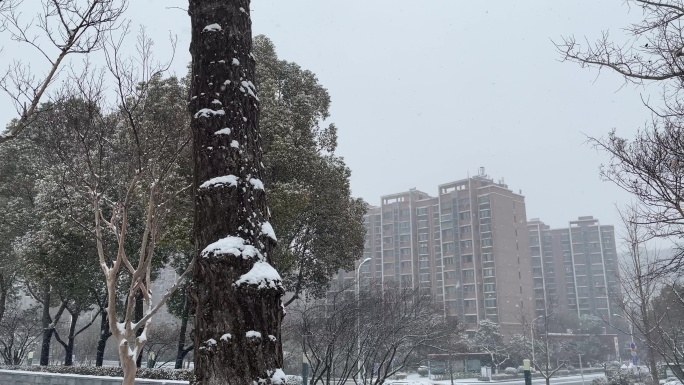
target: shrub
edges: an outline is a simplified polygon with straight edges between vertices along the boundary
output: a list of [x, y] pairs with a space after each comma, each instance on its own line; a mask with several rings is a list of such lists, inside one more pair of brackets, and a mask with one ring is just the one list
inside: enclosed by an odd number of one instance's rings
[[291, 375], [286, 375], [286, 385], [302, 385], [303, 380], [301, 376]]
[[487, 381], [487, 382], [491, 380], [487, 377], [478, 377], [477, 380], [480, 381]]
[[420, 366], [417, 370], [417, 373], [422, 377], [426, 377], [428, 374], [428, 368], [424, 366]]
[[[17, 370], [37, 372], [83, 375], [119, 377], [123, 377], [123, 370], [119, 367], [105, 367], [83, 366], [0, 366], [0, 369], [11, 370]], [[194, 374], [192, 370], [181, 369], [153, 368], [155, 369], [141, 368], [137, 370], [136, 378], [188, 381], [190, 382], [194, 381]]]
[[514, 375], [518, 373], [518, 369], [513, 367], [508, 367], [504, 369], [504, 373], [506, 374], [510, 374]]

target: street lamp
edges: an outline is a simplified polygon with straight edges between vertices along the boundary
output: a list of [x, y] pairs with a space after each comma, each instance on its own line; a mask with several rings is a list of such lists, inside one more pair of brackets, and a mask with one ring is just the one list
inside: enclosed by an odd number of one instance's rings
[[535, 358], [535, 344], [534, 331], [534, 327], [536, 320], [540, 318], [546, 316], [544, 315], [540, 315], [533, 319], [530, 325], [531, 332], [532, 346], [532, 362], [533, 366], [536, 363]]
[[622, 318], [626, 320], [629, 324], [630, 343], [634, 343], [633, 323], [631, 316], [629, 319], [625, 319], [626, 318], [619, 314], [613, 314], [613, 316], [617, 317]]
[[357, 314], [357, 321], [356, 319], [357, 327], [357, 367], [358, 373], [357, 375], [359, 383], [361, 380], [361, 360], [360, 337], [360, 321], [359, 306], [360, 284], [360, 270], [362, 265], [367, 262], [371, 260], [371, 258], [366, 258], [359, 264], [357, 268], [356, 281], [356, 292]]

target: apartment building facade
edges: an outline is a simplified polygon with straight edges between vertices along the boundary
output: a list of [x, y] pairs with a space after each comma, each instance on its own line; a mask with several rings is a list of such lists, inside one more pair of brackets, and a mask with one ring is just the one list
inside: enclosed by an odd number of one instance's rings
[[381, 206], [370, 208], [364, 219], [367, 232], [364, 256], [356, 270], [339, 274], [338, 283], [354, 281], [358, 273], [361, 283], [369, 279], [398, 282], [400, 286], [417, 287], [431, 292], [441, 306], [445, 316], [456, 316], [470, 332], [475, 330], [480, 320], [487, 319], [498, 322], [506, 333], [521, 332], [520, 316], [532, 316], [534, 310], [529, 239], [524, 197], [511, 191], [502, 181], [495, 182], [481, 171], [480, 175], [440, 185], [436, 197], [415, 189], [381, 197]]
[[587, 315], [594, 315], [610, 321], [614, 314], [620, 313], [613, 300], [621, 293], [614, 227], [610, 225], [601, 225], [598, 219], [588, 216], [584, 216], [570, 222], [567, 228], [551, 229], [536, 218], [528, 223], [532, 261], [535, 296], [535, 311], [538, 316], [553, 310], [576, 312], [578, 316]]

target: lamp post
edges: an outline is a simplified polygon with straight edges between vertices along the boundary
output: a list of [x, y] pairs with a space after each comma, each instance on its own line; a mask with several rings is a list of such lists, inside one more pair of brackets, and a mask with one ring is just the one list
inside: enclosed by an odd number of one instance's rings
[[371, 260], [371, 258], [366, 258], [359, 264], [357, 268], [356, 281], [356, 293], [357, 313], [357, 317], [356, 321], [357, 325], [357, 369], [358, 370], [357, 379], [360, 383], [361, 379], [361, 373], [362, 363], [361, 359], [360, 338], [360, 317], [359, 310], [360, 282], [360, 270], [362, 265], [367, 262]]
[[[630, 348], [632, 356], [632, 361], [635, 366], [637, 361], [635, 358], [636, 356], [636, 346], [634, 342], [633, 319], [633, 315], [632, 315], [627, 319], [621, 315], [619, 314], [613, 314], [613, 316], [625, 319], [629, 324], [630, 344]], [[629, 301], [630, 305], [634, 301]], [[619, 356], [618, 355], [618, 360], [620, 360]], [[630, 312], [631, 310], [631, 305], [630, 307]]]
[[524, 375], [525, 385], [532, 385], [531, 371], [530, 364], [530, 360], [528, 359], [524, 359], [523, 362]]
[[534, 328], [536, 320], [544, 316], [545, 315], [540, 315], [533, 319], [530, 326], [531, 331], [532, 347], [532, 365], [534, 365], [535, 361], [535, 347]]

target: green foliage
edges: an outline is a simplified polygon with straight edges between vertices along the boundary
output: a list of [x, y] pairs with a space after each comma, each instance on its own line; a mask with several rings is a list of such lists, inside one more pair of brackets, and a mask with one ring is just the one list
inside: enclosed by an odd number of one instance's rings
[[532, 355], [532, 342], [530, 338], [525, 336], [521, 334], [513, 334], [510, 338], [507, 344], [507, 350], [510, 355], [511, 360], [509, 364], [516, 365], [522, 365], [524, 359], [531, 359]]
[[293, 63], [278, 59], [273, 43], [263, 35], [254, 39], [254, 52], [257, 62], [258, 86], [261, 105], [260, 129], [263, 137], [265, 176], [273, 225], [276, 230], [279, 242], [273, 256], [275, 264], [290, 291], [316, 296], [321, 295], [329, 285], [330, 277], [340, 269], [351, 269], [354, 261], [361, 257], [365, 233], [362, 221], [367, 206], [361, 199], [352, 199], [349, 183], [350, 172], [341, 158], [334, 154], [337, 143], [337, 128], [332, 124], [323, 127], [323, 121], [329, 117], [330, 97], [326, 89], [319, 84], [315, 75]]

